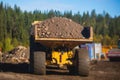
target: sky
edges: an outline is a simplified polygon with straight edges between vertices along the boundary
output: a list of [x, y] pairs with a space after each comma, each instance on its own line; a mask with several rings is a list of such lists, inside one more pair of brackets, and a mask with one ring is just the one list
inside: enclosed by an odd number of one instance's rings
[[62, 12], [67, 11], [72, 11], [73, 13], [77, 13], [78, 11], [82, 14], [84, 13], [82, 12], [87, 12], [87, 10], [90, 14], [92, 10], [95, 9], [96, 13], [98, 14], [100, 14], [98, 13], [103, 14], [103, 11], [108, 12], [112, 17], [119, 16], [120, 16], [120, 0], [0, 0], [0, 2], [2, 1], [3, 3], [8, 5], [12, 7], [14, 7], [15, 4], [21, 8], [21, 10], [32, 11], [37, 10], [35, 9], [43, 11], [54, 9], [52, 10], [58, 10]]

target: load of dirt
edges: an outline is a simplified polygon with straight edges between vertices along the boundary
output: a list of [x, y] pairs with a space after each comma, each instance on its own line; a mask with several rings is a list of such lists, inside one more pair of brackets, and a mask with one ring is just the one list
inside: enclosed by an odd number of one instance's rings
[[5, 63], [28, 63], [29, 61], [29, 49], [23, 46], [19, 46], [17, 47], [16, 47], [12, 50], [8, 52], [3, 54], [2, 57], [2, 61], [0, 62]]
[[55, 17], [48, 19], [44, 21], [39, 21], [41, 22], [37, 23], [38, 24], [33, 26], [37, 26], [37, 36], [41, 38], [47, 38], [45, 37], [52, 38], [78, 38], [76, 39], [80, 38], [84, 38], [81, 33], [82, 29], [83, 31], [83, 26], [82, 26], [79, 24], [75, 22], [70, 19], [63, 17]]

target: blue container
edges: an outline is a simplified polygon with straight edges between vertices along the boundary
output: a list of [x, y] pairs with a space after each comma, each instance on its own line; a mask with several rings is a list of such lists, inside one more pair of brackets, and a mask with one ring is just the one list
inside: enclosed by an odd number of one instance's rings
[[94, 50], [94, 44], [92, 43], [87, 44], [80, 45], [82, 49], [83, 48], [84, 48], [88, 50], [90, 60], [91, 60], [95, 59]]
[[88, 51], [90, 60], [91, 60], [95, 59], [94, 50], [94, 44], [90, 43], [92, 44], [86, 44], [87, 48], [88, 46]]

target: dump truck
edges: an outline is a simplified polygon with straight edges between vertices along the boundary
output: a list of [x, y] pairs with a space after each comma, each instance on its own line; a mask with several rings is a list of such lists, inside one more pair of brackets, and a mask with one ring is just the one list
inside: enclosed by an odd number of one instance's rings
[[36, 23], [35, 21], [33, 25], [32, 23], [30, 38], [30, 72], [37, 74], [45, 75], [46, 73], [46, 66], [51, 65], [55, 65], [59, 67], [60, 68], [64, 66], [66, 66], [69, 71], [70, 74], [75, 74], [83, 76], [88, 76], [89, 74], [89, 57], [88, 50], [86, 49], [80, 48], [80, 45], [83, 44], [89, 43], [93, 42], [93, 31], [92, 27], [84, 27], [84, 28], [81, 33], [82, 34], [84, 38], [69, 38], [51, 37], [40, 37], [38, 33], [38, 26], [36, 25], [42, 21], [37, 21]]

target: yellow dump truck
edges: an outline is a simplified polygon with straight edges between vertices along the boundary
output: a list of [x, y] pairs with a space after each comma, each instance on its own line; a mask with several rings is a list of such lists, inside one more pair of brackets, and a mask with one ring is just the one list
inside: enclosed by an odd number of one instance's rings
[[[59, 67], [66, 66], [70, 73], [71, 75], [72, 73], [75, 74], [79, 75], [88, 76], [89, 74], [89, 55], [87, 49], [84, 49], [80, 48], [79, 45], [87, 43], [91, 43], [93, 40], [93, 31], [92, 27], [84, 27], [83, 31], [82, 29], [82, 33], [84, 37], [85, 38], [74, 38], [76, 39], [68, 38], [56, 38], [42, 37], [38, 37], [38, 30], [37, 22], [35, 22], [32, 26], [30, 38], [30, 70], [32, 73], [44, 75], [46, 74], [46, 66], [49, 65], [57, 65]], [[74, 47], [78, 46], [77, 48]]]

